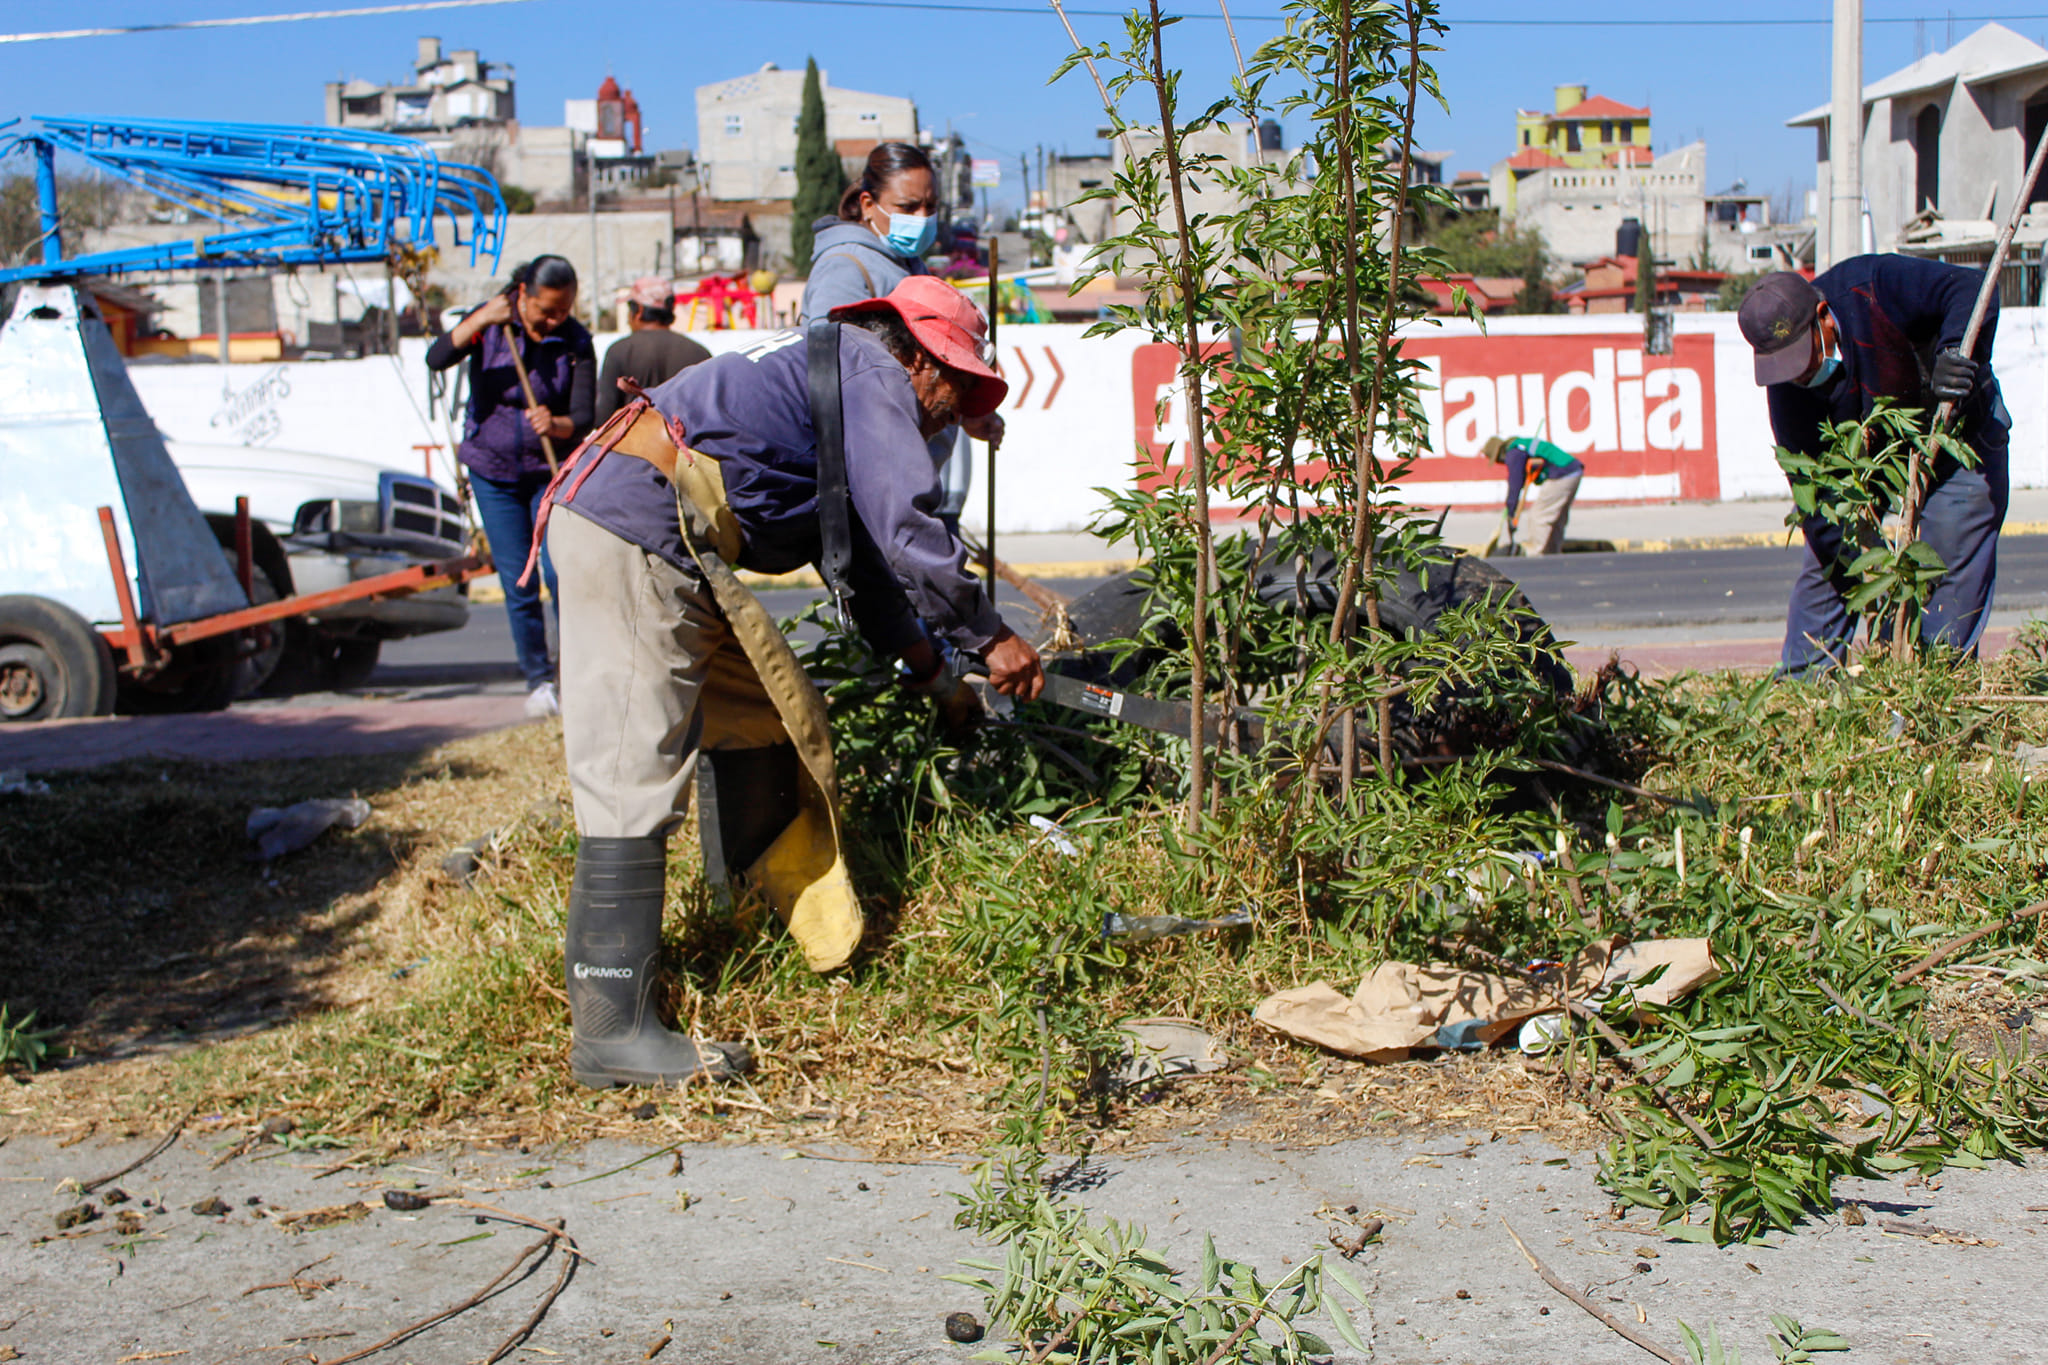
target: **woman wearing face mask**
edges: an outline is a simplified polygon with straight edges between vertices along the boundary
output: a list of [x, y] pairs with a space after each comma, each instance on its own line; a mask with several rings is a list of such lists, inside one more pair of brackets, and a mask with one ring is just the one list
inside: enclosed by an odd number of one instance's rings
[[[861, 177], [843, 194], [836, 216], [817, 221], [812, 267], [801, 304], [802, 322], [826, 316], [834, 308], [887, 295], [906, 276], [929, 274], [923, 255], [935, 246], [938, 202], [937, 184], [931, 162], [922, 150], [905, 142], [880, 143], [869, 156]], [[935, 465], [940, 465], [944, 496], [937, 516], [954, 532], [968, 495], [972, 459], [965, 437], [1001, 444], [1002, 417], [991, 414], [942, 432], [929, 443]]]
[[907, 142], [880, 143], [870, 154], [860, 178], [845, 191], [835, 216], [817, 220], [812, 265], [801, 306], [804, 321], [825, 316], [832, 308], [886, 295], [907, 275], [929, 273], [923, 257], [935, 245], [938, 201], [933, 166], [923, 151]]
[[[596, 363], [590, 334], [573, 316], [579, 284], [572, 265], [560, 256], [541, 256], [515, 269], [512, 286], [466, 316], [430, 346], [425, 361], [432, 371], [468, 360], [468, 400], [459, 458], [468, 471], [471, 491], [499, 573], [518, 661], [528, 689], [527, 714], [539, 718], [560, 710], [547, 649], [545, 616], [537, 585], [518, 583], [533, 538], [535, 515], [551, 474], [541, 440], [546, 435], [563, 458], [593, 425]], [[535, 398], [529, 406], [513, 360], [516, 344]], [[543, 551], [542, 572], [550, 597], [557, 597], [553, 567]]]

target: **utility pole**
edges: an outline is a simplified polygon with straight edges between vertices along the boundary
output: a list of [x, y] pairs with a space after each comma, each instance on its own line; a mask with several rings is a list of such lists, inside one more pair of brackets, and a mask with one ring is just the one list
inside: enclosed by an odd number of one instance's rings
[[1820, 264], [1824, 270], [1861, 252], [1862, 246], [1862, 56], [1861, 33], [1863, 14], [1862, 0], [1834, 0], [1832, 82], [1829, 149], [1831, 179], [1827, 247]]
[[228, 270], [224, 267], [216, 276], [216, 304], [218, 340], [218, 361], [223, 367], [230, 364], [230, 340], [228, 306]]
[[587, 287], [591, 320], [590, 329], [594, 334], [602, 330], [599, 315], [598, 258], [598, 241], [595, 202], [597, 187], [594, 140], [586, 138], [587, 180], [587, 203], [591, 257], [590, 278]]

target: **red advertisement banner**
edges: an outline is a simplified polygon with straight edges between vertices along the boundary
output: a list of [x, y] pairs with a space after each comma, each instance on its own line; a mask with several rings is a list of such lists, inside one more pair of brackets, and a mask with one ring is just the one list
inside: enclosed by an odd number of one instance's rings
[[[1434, 484], [1440, 501], [1480, 501], [1478, 487], [1501, 479], [1500, 471], [1480, 451], [1492, 435], [1536, 435], [1578, 457], [1587, 468], [1587, 495], [1616, 499], [1715, 499], [1719, 494], [1712, 335], [1679, 335], [1670, 356], [1647, 356], [1638, 333], [1410, 337], [1403, 353], [1423, 366], [1421, 405], [1429, 436], [1402, 485], [1429, 502]], [[1177, 475], [1186, 463], [1187, 424], [1175, 346], [1152, 343], [1133, 352], [1132, 379], [1137, 443], [1152, 467], [1140, 470], [1141, 485]]]

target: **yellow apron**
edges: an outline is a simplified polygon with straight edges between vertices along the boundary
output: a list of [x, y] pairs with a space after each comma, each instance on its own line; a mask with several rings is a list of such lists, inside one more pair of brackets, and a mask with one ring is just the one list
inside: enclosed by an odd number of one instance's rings
[[863, 916], [841, 852], [836, 773], [823, 697], [805, 674], [791, 646], [758, 598], [738, 580], [731, 566], [744, 541], [727, 502], [719, 463], [675, 443], [661, 415], [650, 407], [642, 410], [612, 449], [648, 461], [668, 477], [676, 493], [684, 546], [691, 552], [726, 619], [732, 638], [713, 651], [701, 697], [703, 720], [700, 748], [713, 751], [791, 744], [800, 758], [799, 813], [745, 874], [787, 924], [813, 970], [825, 973], [847, 964], [863, 932]]

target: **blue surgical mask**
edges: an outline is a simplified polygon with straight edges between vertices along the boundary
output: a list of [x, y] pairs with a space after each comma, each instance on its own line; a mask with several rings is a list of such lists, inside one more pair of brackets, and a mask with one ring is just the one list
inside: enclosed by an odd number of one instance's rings
[[1842, 362], [1839, 356], [1831, 355], [1825, 358], [1812, 377], [1802, 383], [1803, 387], [1816, 390], [1825, 388], [1832, 384], [1840, 371]]
[[891, 213], [889, 217], [889, 229], [883, 240], [892, 253], [905, 260], [920, 257], [930, 250], [936, 238], [936, 216]]

